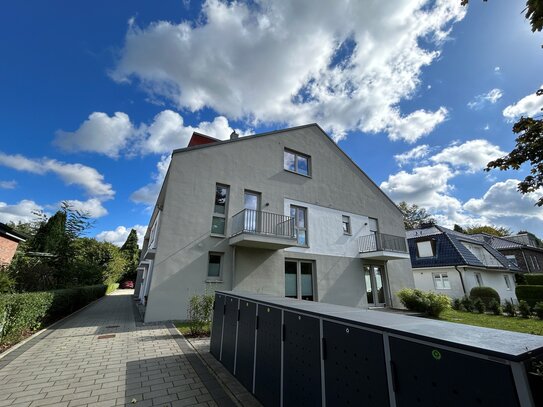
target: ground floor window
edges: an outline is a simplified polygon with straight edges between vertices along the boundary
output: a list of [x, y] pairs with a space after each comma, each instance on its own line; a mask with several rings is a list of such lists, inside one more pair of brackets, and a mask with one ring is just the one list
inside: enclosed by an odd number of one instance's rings
[[208, 271], [207, 275], [208, 279], [221, 279], [222, 263], [223, 253], [210, 252], [208, 260]]
[[474, 273], [475, 275], [476, 282], [479, 287], [483, 286], [483, 282], [482, 277], [480, 273]]
[[506, 288], [507, 290], [511, 290], [511, 283], [508, 275], [504, 275], [505, 285], [506, 283]]
[[433, 277], [434, 285], [435, 289], [439, 289], [443, 290], [447, 289], [451, 289], [450, 280], [449, 282], [448, 274], [446, 273], [433, 273]]
[[313, 301], [315, 300], [314, 289], [314, 264], [312, 261], [294, 260], [285, 260], [285, 296], [291, 298]]

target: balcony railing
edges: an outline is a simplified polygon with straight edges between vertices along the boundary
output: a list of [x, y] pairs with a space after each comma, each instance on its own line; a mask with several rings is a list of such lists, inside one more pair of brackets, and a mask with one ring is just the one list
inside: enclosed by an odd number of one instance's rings
[[403, 253], [407, 253], [407, 246], [405, 237], [389, 235], [380, 233], [374, 233], [374, 234], [362, 236], [359, 237], [359, 252], [363, 253], [381, 251], [387, 251]]
[[259, 211], [248, 209], [244, 209], [232, 217], [232, 232], [231, 237], [244, 233], [276, 237], [282, 237], [291, 239], [295, 239], [294, 219], [293, 217], [267, 212]]

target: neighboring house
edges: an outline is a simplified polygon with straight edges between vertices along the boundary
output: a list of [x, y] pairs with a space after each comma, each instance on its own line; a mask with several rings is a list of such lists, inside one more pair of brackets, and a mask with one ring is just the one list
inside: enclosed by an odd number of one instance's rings
[[501, 253], [514, 265], [520, 268], [521, 271], [527, 273], [543, 273], [543, 248], [540, 243], [529, 234], [524, 233], [522, 234], [514, 235], [502, 237], [498, 237], [486, 234], [478, 234], [473, 236], [489, 244]]
[[385, 306], [402, 307], [394, 293], [404, 287], [414, 286], [405, 237], [402, 214], [394, 204], [317, 124], [293, 128], [240, 138], [234, 132], [229, 140], [220, 141], [194, 132], [188, 147], [174, 152], [145, 236], [136, 287], [137, 296], [145, 306], [145, 321], [186, 319], [188, 302], [191, 296], [220, 289], [270, 294], [357, 307]]
[[15, 253], [19, 243], [25, 241], [27, 237], [24, 235], [16, 231], [12, 228], [0, 222], [0, 266], [10, 264], [11, 261]]
[[514, 276], [516, 272], [520, 271], [518, 267], [510, 263], [506, 257], [483, 240], [436, 225], [424, 228], [407, 231], [408, 244], [416, 287], [422, 290], [442, 293], [454, 298], [459, 298], [469, 294], [472, 288], [478, 286], [486, 286], [494, 288], [499, 294], [502, 300], [506, 299], [516, 301]]

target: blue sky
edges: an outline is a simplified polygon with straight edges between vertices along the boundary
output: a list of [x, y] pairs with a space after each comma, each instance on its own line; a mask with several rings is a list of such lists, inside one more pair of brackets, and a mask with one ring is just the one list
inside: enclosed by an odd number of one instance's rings
[[141, 1], [113, 2], [28, 1], [5, 4], [0, 15], [0, 120], [3, 126], [0, 150], [0, 222], [32, 219], [33, 209], [53, 214], [61, 200], [70, 200], [75, 207], [89, 211], [96, 221], [89, 235], [121, 244], [132, 226], [143, 234], [172, 148], [184, 147], [194, 129], [219, 138], [227, 138], [233, 128], [243, 135], [317, 121], [377, 184], [397, 202], [404, 200], [427, 208], [444, 225], [493, 224], [510, 228], [514, 232], [524, 228], [543, 236], [543, 210], [532, 205], [540, 194], [521, 196], [515, 186], [527, 170], [483, 173], [485, 163], [511, 150], [515, 141], [510, 127], [517, 116], [536, 113], [543, 103], [532, 94], [542, 85], [543, 35], [533, 34], [521, 13], [524, 1], [475, 1], [466, 9], [450, 0], [379, 2], [272, 1], [227, 3], [216, 0], [205, 2], [164, 0], [158, 3]]

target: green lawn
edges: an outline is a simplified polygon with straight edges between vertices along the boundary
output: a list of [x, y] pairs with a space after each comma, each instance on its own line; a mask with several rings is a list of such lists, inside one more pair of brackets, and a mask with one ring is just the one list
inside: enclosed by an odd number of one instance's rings
[[[175, 322], [175, 325], [178, 330], [185, 336], [191, 336], [190, 333], [189, 323], [187, 322]], [[201, 336], [209, 336], [210, 334], [210, 324], [208, 324], [205, 328], [206, 334]]]
[[539, 335], [543, 335], [543, 320], [535, 319], [532, 318], [528, 319], [517, 317], [499, 316], [484, 314], [477, 314], [449, 309], [445, 311], [440, 315], [440, 319], [446, 321], [471, 325], [518, 332]]

